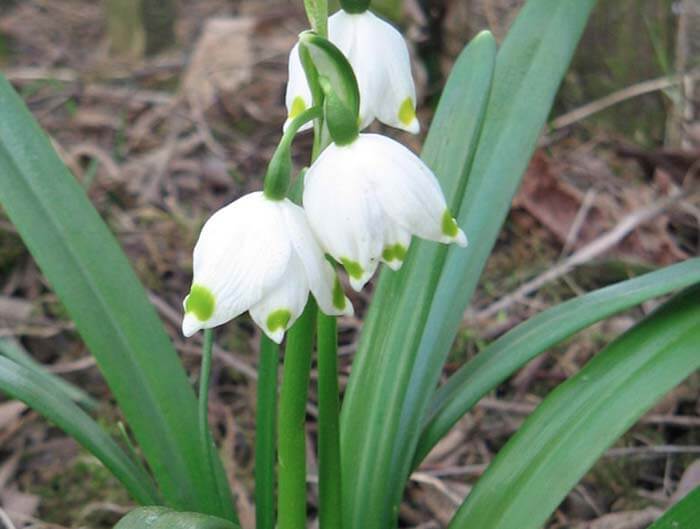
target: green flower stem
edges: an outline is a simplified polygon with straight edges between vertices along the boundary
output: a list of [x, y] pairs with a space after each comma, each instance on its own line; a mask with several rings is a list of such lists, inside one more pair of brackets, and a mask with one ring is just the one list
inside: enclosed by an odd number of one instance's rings
[[317, 325], [318, 335], [318, 404], [319, 408], [318, 429], [319, 493], [319, 520], [321, 529], [342, 529], [342, 511], [339, 419], [340, 404], [339, 399], [337, 353], [337, 320], [335, 316], [329, 316], [319, 312]]
[[305, 417], [311, 366], [311, 356], [317, 310], [315, 301], [310, 299], [304, 312], [288, 333], [287, 344], [285, 353], [278, 419], [278, 454], [279, 468], [278, 529], [306, 529], [307, 521], [306, 452]]
[[[208, 418], [208, 399], [210, 380], [213, 343], [214, 337], [212, 329], [204, 329], [204, 335], [200, 373], [199, 392], [199, 414], [198, 412], [200, 443], [205, 453], [205, 460], [208, 466], [208, 473], [214, 481], [217, 474], [215, 470], [214, 455], [216, 448], [210, 433]], [[216, 512], [220, 511], [221, 503], [221, 498], [218, 495], [207, 498], [207, 512]]]
[[258, 370], [257, 405], [255, 452], [255, 487], [256, 529], [275, 529], [275, 471], [276, 451], [275, 447], [276, 435], [277, 392], [279, 356], [279, 346], [263, 334], [260, 341], [260, 354]]
[[283, 200], [287, 195], [289, 189], [291, 170], [292, 170], [291, 147], [293, 140], [299, 129], [305, 124], [315, 119], [321, 118], [322, 114], [321, 108], [317, 106], [313, 106], [300, 114], [290, 122], [282, 137], [268, 166], [264, 182], [264, 192], [265, 196], [272, 200]]
[[308, 19], [311, 26], [315, 32], [324, 37], [327, 37], [328, 4], [327, 0], [304, 0], [304, 4]]

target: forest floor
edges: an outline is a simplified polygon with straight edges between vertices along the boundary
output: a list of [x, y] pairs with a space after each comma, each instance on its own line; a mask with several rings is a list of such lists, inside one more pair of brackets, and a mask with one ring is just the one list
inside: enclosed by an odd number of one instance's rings
[[[0, 70], [15, 85], [129, 255], [194, 380], [198, 377], [198, 347], [180, 337], [180, 306], [191, 279], [191, 251], [202, 223], [214, 210], [261, 185], [261, 175], [279, 137], [285, 114], [283, 98], [288, 50], [305, 24], [300, 2], [197, 0], [181, 11], [177, 26], [178, 48], [155, 57], [131, 62], [110, 57], [100, 3], [74, 0], [30, 0], [0, 11]], [[567, 114], [572, 120], [554, 120], [542, 139], [487, 267], [445, 371], [446, 376], [485, 345], [531, 315], [568, 298], [698, 254], [700, 243], [700, 205], [696, 173], [700, 150], [672, 150], [648, 143], [640, 146], [634, 137], [606, 124]], [[700, 377], [697, 373], [668, 395], [603, 458], [559, 507], [547, 527], [586, 529], [643, 529], [683, 491], [700, 484]], [[582, 366], [606, 344], [659, 305], [659, 299], [600, 323], [531, 362], [467, 415], [436, 448], [411, 480], [400, 515], [404, 527], [442, 528], [493, 457], [543, 397]], [[19, 526], [54, 528], [109, 527], [132, 506], [125, 492], [101, 465], [64, 434], [20, 403], [0, 399], [0, 505]], [[0, 337], [13, 337], [36, 358], [104, 403], [98, 414], [105, 425], [114, 425], [120, 418], [97, 367], [9, 221], [0, 212]], [[244, 529], [252, 528], [252, 481], [257, 330], [248, 318], [240, 318], [217, 334], [222, 349], [214, 365], [211, 416], [239, 503]], [[458, 18], [447, 16], [430, 30], [417, 2], [410, 2], [408, 34], [417, 49], [430, 50], [438, 68], [426, 74], [423, 60], [415, 64], [423, 104], [439, 93], [441, 79], [470, 32], [460, 30]], [[347, 377], [369, 293], [352, 294], [359, 316], [340, 320], [342, 383]], [[399, 134], [399, 139], [418, 152], [423, 138]], [[425, 103], [419, 115], [426, 130], [433, 110]], [[310, 414], [308, 436], [314, 447], [316, 418]], [[309, 138], [297, 141], [299, 154], [310, 147]], [[427, 45], [442, 39], [445, 45], [436, 50]]]

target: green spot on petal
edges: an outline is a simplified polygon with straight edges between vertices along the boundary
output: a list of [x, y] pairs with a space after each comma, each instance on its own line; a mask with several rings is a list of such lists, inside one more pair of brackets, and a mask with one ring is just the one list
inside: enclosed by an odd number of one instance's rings
[[334, 306], [339, 310], [344, 310], [346, 305], [345, 296], [340, 282], [336, 276], [334, 282], [332, 294], [332, 301]]
[[351, 260], [347, 258], [341, 258], [341, 262], [347, 272], [349, 276], [355, 279], [361, 279], [364, 273], [363, 267], [357, 262]]
[[406, 98], [402, 103], [399, 109], [398, 114], [399, 121], [406, 126], [410, 125], [416, 117], [415, 108], [413, 102], [410, 98]]
[[399, 243], [385, 247], [382, 254], [382, 258], [387, 262], [396, 261], [404, 261], [407, 253], [407, 248]]
[[195, 315], [197, 319], [203, 322], [209, 320], [214, 313], [215, 305], [215, 298], [212, 292], [204, 286], [196, 284], [192, 286], [190, 293], [185, 300], [185, 309], [186, 313], [191, 313]]
[[459, 229], [456, 221], [453, 217], [449, 210], [445, 210], [442, 219], [442, 231], [444, 235], [451, 237], [455, 237], [459, 234]]
[[302, 97], [296, 96], [292, 102], [291, 108], [289, 112], [289, 119], [293, 119], [303, 113], [307, 108], [305, 103]]
[[273, 332], [277, 330], [285, 330], [291, 318], [291, 312], [286, 309], [279, 309], [269, 314], [267, 320], [266, 324], [269, 331]]

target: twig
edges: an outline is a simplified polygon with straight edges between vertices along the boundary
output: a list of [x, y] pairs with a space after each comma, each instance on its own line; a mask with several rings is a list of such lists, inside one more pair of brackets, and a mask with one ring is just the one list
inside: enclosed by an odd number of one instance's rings
[[600, 99], [594, 101], [563, 115], [553, 120], [550, 124], [550, 130], [557, 130], [571, 125], [606, 109], [632, 98], [662, 90], [681, 84], [681, 76], [672, 76], [642, 82], [612, 93]]
[[628, 447], [617, 448], [613, 448], [607, 451], [604, 456], [607, 457], [622, 457], [639, 455], [644, 456], [650, 456], [674, 454], [700, 454], [700, 446], [688, 446], [666, 445], [660, 445], [656, 446]]
[[516, 302], [522, 302], [526, 297], [546, 284], [559, 278], [578, 266], [596, 258], [615, 246], [639, 226], [652, 220], [680, 198], [683, 193], [679, 190], [674, 190], [670, 195], [644, 208], [634, 211], [622, 218], [618, 224], [612, 229], [583, 247], [568, 258], [531, 280], [524, 284], [511, 294], [492, 304], [475, 315], [476, 320], [483, 321], [509, 308]]
[[16, 529], [12, 521], [4, 510], [0, 507], [0, 521], [5, 527], [5, 529]]

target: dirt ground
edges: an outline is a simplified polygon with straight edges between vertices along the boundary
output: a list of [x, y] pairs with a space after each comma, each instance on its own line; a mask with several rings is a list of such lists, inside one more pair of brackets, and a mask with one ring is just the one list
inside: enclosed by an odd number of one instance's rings
[[[128, 253], [195, 381], [198, 368], [197, 346], [183, 340], [179, 331], [181, 302], [191, 279], [191, 251], [203, 221], [216, 209], [247, 192], [260, 188], [262, 173], [278, 139], [285, 112], [283, 101], [287, 53], [305, 22], [300, 0], [198, 0], [179, 4], [175, 47], [149, 58], [117, 58], [110, 51], [103, 11], [98, 2], [74, 0], [0, 1], [0, 69], [17, 88]], [[582, 113], [580, 95], [563, 92], [504, 228], [446, 368], [446, 375], [508, 329], [552, 304], [657, 267], [698, 255], [700, 244], [700, 200], [698, 182], [700, 122], [686, 116], [681, 141], [672, 142], [618, 125], [613, 114], [594, 104], [592, 119]], [[604, 457], [559, 507], [547, 527], [586, 529], [643, 529], [683, 492], [700, 484], [700, 377], [697, 373], [666, 397]], [[608, 342], [658, 305], [658, 300], [597, 325], [537, 359], [483, 401], [453, 429], [411, 480], [401, 512], [402, 527], [442, 528], [498, 450], [545, 395], [577, 370]], [[0, 399], [0, 505], [17, 525], [48, 528], [109, 527], [132, 506], [124, 490], [91, 456], [23, 404]], [[100, 374], [62, 308], [7, 219], [0, 212], [0, 337], [13, 337], [36, 358], [101, 401], [99, 418], [115, 432], [119, 415]], [[214, 366], [211, 419], [236, 492], [245, 529], [250, 528], [255, 404], [256, 328], [246, 317], [218, 331], [217, 340], [223, 349]], [[474, 32], [489, 26], [501, 37], [522, 2], [409, 0], [403, 22], [414, 51], [424, 129], [454, 56]], [[655, 123], [662, 132], [673, 125], [674, 107], [668, 85], [633, 100], [662, 110]], [[343, 384], [348, 376], [362, 314], [341, 320]], [[423, 139], [385, 130], [418, 151]], [[355, 307], [365, 307], [370, 294], [353, 294]], [[309, 415], [309, 441], [313, 448], [316, 417]], [[567, 77], [567, 86], [574, 85], [584, 72], [576, 70]], [[596, 50], [585, 43], [575, 64]], [[618, 85], [623, 101], [630, 102], [630, 86]], [[310, 147], [309, 137], [296, 142], [299, 154]]]

